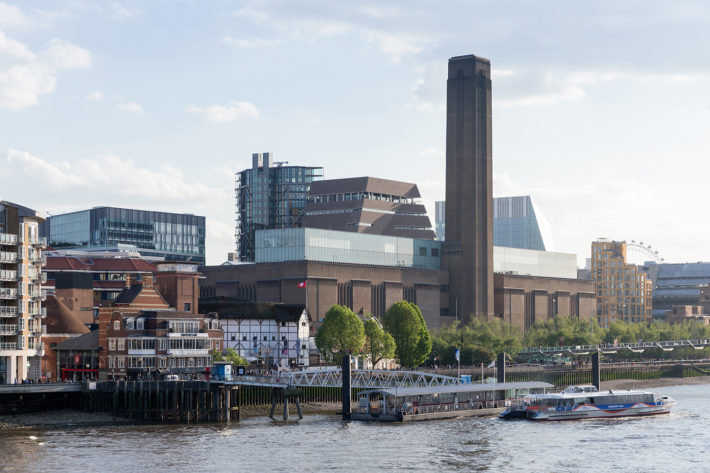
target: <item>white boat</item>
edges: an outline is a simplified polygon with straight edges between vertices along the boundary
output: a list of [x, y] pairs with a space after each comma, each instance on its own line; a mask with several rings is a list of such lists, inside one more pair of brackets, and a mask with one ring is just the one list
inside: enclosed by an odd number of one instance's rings
[[566, 420], [590, 418], [620, 417], [665, 414], [669, 413], [675, 402], [672, 398], [653, 392], [612, 390], [601, 392], [594, 386], [570, 386], [559, 393], [539, 395], [529, 401], [526, 407], [526, 415], [528, 419], [537, 420]]

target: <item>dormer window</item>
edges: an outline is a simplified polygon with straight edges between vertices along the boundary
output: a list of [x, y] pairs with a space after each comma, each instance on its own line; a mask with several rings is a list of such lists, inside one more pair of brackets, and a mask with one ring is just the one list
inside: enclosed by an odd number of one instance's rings
[[134, 320], [132, 319], [127, 319], [125, 323], [127, 331], [128, 330], [133, 330], [134, 328]]
[[137, 319], [136, 322], [136, 330], [143, 330], [144, 328], [144, 320], [142, 319]]

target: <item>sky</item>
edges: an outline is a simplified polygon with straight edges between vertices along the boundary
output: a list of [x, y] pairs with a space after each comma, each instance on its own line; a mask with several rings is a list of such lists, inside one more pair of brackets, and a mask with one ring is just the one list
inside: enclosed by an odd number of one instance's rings
[[372, 176], [417, 183], [433, 223], [435, 201], [445, 199], [445, 100], [447, 60], [456, 55], [475, 54], [490, 59], [493, 70], [493, 156], [494, 196], [531, 194], [550, 223], [556, 250], [577, 254], [580, 264], [589, 256], [591, 240], [601, 237], [644, 242], [668, 262], [710, 261], [710, 219], [704, 218], [710, 143], [710, 5], [704, 1], [416, 1], [333, 2], [329, 1], [81, 0], [0, 2], [0, 197], [51, 215], [100, 205], [190, 213], [207, 216], [207, 263], [220, 264], [234, 247], [234, 173], [251, 166], [251, 153], [268, 151], [292, 165], [324, 166], [325, 178]]

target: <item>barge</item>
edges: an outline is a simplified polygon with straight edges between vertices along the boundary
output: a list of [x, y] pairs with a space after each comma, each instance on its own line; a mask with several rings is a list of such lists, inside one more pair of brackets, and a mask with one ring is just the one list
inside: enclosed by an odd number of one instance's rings
[[392, 421], [403, 422], [450, 418], [465, 416], [484, 416], [495, 415], [525, 396], [532, 394], [542, 394], [554, 386], [543, 382], [517, 382], [519, 383], [460, 384], [420, 387], [379, 388], [360, 392], [358, 398], [358, 405], [351, 414], [352, 420]]

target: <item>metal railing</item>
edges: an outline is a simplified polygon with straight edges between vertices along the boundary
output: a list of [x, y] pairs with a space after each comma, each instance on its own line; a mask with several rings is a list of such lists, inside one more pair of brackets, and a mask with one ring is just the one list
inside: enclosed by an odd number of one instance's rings
[[17, 350], [17, 343], [11, 342], [0, 342], [0, 350]]
[[13, 335], [17, 334], [17, 330], [18, 326], [15, 324], [13, 325], [4, 324], [0, 325], [0, 334], [5, 335]]
[[7, 263], [16, 263], [18, 259], [18, 254], [14, 252], [8, 252], [0, 251], [0, 262]]
[[47, 241], [46, 237], [39, 237], [37, 238], [32, 238], [29, 240], [31, 245], [36, 246], [46, 247], [47, 245]]
[[0, 281], [16, 281], [17, 279], [17, 271], [11, 270], [0, 270]]
[[519, 355], [532, 354], [554, 354], [573, 353], [582, 354], [599, 351], [603, 353], [612, 353], [621, 350], [627, 350], [641, 352], [646, 349], [656, 348], [660, 348], [666, 352], [678, 347], [699, 347], [710, 346], [710, 339], [698, 339], [696, 340], [677, 340], [653, 342], [621, 343], [614, 344], [582, 345], [551, 347], [528, 348], [518, 353]]
[[14, 234], [0, 233], [0, 245], [17, 245], [18, 239], [17, 235]]
[[0, 288], [0, 299], [16, 299], [18, 293], [17, 289], [11, 288]]
[[12, 306], [14, 307], [2, 306], [4, 307], [0, 307], [0, 317], [17, 317], [18, 314], [17, 307]]

